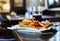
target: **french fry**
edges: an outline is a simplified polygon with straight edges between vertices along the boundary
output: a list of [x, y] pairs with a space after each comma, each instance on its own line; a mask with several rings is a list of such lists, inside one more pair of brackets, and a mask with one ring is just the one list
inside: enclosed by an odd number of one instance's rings
[[22, 27], [32, 28], [40, 30], [41, 29], [45, 29], [52, 25], [51, 23], [50, 25], [50, 22], [48, 20], [40, 22], [36, 20], [31, 20], [29, 19], [25, 20], [27, 19], [23, 20], [21, 23], [19, 20], [19, 26]]

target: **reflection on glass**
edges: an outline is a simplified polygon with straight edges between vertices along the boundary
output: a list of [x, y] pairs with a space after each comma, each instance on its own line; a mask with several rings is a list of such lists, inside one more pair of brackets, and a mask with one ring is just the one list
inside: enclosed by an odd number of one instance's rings
[[49, 6], [55, 6], [59, 7], [60, 3], [60, 0], [48, 0]]
[[52, 5], [54, 1], [55, 0], [49, 0], [49, 5]]

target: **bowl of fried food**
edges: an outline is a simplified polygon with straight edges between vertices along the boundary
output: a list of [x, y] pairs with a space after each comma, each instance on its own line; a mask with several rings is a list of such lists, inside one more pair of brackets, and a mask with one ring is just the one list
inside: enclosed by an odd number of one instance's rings
[[19, 22], [18, 26], [19, 24], [20, 28], [32, 29], [40, 31], [48, 30], [52, 28], [52, 26], [51, 22], [47, 20], [43, 21], [33, 20], [29, 19], [25, 19], [23, 20], [20, 22]]

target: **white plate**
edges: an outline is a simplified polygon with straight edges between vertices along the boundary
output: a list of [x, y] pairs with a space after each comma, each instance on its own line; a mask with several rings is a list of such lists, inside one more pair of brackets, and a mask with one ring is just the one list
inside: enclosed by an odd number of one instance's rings
[[39, 30], [32, 28], [23, 27], [19, 27], [19, 25], [14, 25], [16, 26], [8, 27], [6, 28], [13, 30], [15, 29], [21, 31], [32, 32], [38, 32], [48, 30], [49, 30], [54, 26], [51, 26], [45, 29], [41, 29]]

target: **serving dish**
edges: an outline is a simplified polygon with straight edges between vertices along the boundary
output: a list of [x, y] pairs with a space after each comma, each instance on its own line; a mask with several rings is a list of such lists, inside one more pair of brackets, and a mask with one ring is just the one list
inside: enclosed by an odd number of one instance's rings
[[19, 21], [19, 24], [11, 27], [8, 27], [8, 29], [14, 30], [14, 29], [19, 31], [30, 32], [38, 32], [42, 31], [49, 30], [53, 27], [53, 23], [52, 25], [51, 22], [47, 20], [43, 21], [34, 20], [26, 19], [24, 21], [23, 19], [20, 23]]
[[49, 30], [54, 27], [53, 26], [53, 25], [45, 29], [40, 29], [40, 30], [32, 28], [23, 27], [19, 27], [19, 25], [15, 25], [11, 27], [7, 27], [7, 29], [13, 30], [17, 30], [21, 32], [37, 32]]

